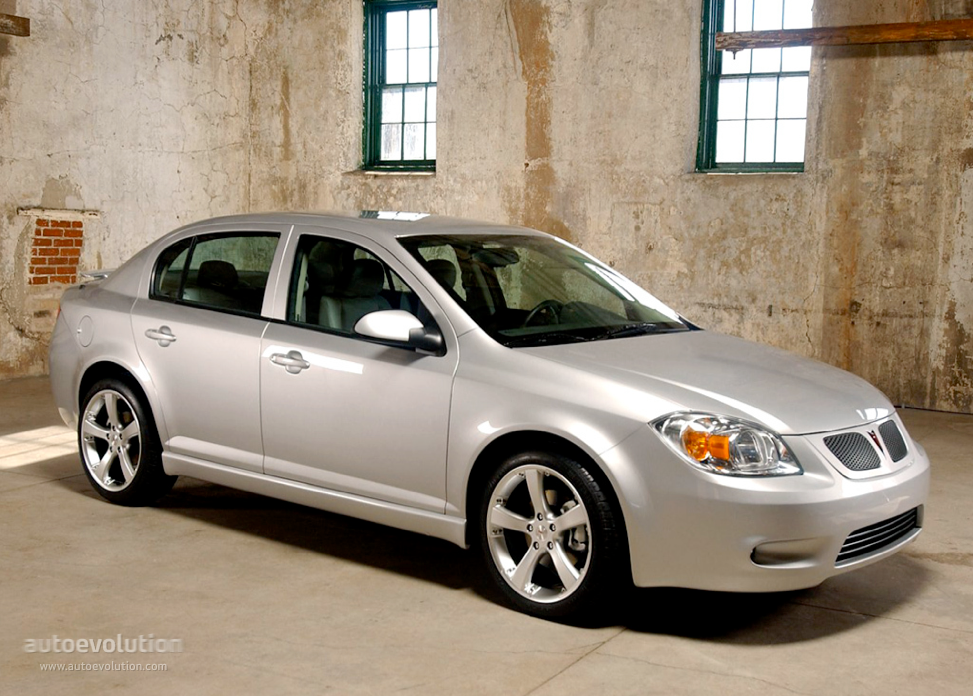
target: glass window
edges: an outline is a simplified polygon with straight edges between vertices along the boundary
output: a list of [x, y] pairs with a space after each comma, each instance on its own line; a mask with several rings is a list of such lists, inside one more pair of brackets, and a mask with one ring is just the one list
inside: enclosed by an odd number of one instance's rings
[[720, 31], [737, 32], [807, 28], [812, 24], [812, 0], [705, 0], [703, 11], [702, 79], [700, 133], [697, 168], [703, 170], [752, 171], [802, 171], [805, 155], [808, 79], [811, 55], [811, 47], [770, 48], [741, 50], [736, 53], [715, 50], [715, 34]]
[[244, 233], [229, 235], [210, 235], [184, 240], [163, 251], [157, 262], [151, 297], [245, 314], [260, 315], [264, 294], [277, 245], [279, 234]]
[[397, 309], [408, 311], [427, 323], [428, 316], [414, 291], [385, 263], [369, 251], [349, 242], [305, 234], [299, 242], [293, 271], [288, 306], [288, 321], [353, 336], [355, 325], [364, 315], [374, 311]]
[[366, 46], [365, 67], [366, 71], [364, 164], [371, 168], [434, 169], [436, 156], [436, 105], [438, 70], [438, 14], [436, 2], [395, 0], [366, 0]]
[[454, 298], [470, 317], [499, 342], [511, 347], [587, 341], [686, 330], [690, 328], [678, 315], [641, 288], [612, 269], [559, 240], [545, 237], [510, 235], [418, 236], [398, 240]]

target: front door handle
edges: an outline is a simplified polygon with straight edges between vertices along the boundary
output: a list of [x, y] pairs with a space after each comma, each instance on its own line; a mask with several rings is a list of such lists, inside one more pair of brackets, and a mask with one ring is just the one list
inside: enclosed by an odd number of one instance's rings
[[296, 350], [291, 350], [286, 355], [281, 353], [275, 353], [271, 355], [270, 360], [273, 363], [285, 367], [286, 371], [291, 374], [296, 374], [310, 367], [310, 363], [304, 360], [302, 354]]
[[163, 325], [156, 329], [149, 329], [145, 331], [145, 335], [149, 338], [158, 342], [161, 347], [166, 347], [176, 341], [176, 337], [172, 334], [171, 329], [167, 326]]

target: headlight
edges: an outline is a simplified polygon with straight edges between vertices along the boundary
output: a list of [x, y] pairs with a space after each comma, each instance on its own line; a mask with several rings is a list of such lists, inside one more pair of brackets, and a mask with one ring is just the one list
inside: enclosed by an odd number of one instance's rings
[[701, 413], [679, 413], [660, 419], [652, 424], [667, 445], [691, 465], [708, 472], [738, 476], [775, 476], [800, 474], [804, 471], [779, 436], [756, 425], [734, 418]]

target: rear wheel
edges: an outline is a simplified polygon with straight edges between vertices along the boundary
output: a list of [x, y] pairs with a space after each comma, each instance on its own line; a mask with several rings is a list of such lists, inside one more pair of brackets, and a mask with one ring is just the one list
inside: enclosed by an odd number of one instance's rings
[[620, 530], [610, 501], [598, 482], [582, 464], [568, 457], [544, 452], [529, 452], [512, 456], [500, 465], [487, 482], [479, 511], [481, 547], [488, 570], [501, 592], [513, 606], [532, 615], [548, 618], [565, 617], [590, 610], [607, 597], [613, 584], [619, 581]]
[[150, 504], [170, 490], [177, 477], [165, 475], [161, 460], [161, 445], [150, 414], [134, 391], [121, 381], [107, 378], [94, 384], [83, 399], [78, 431], [79, 445], [84, 472], [94, 488], [101, 496], [114, 503], [132, 506]]

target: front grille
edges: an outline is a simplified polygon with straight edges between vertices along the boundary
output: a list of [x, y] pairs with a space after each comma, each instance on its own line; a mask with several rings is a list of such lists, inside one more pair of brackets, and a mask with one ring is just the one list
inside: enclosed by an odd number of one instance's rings
[[906, 456], [908, 450], [900, 430], [894, 421], [890, 420], [882, 424], [878, 429], [884, 442], [889, 455], [893, 462], [898, 462]]
[[907, 512], [881, 522], [862, 528], [851, 533], [845, 541], [837, 557], [836, 565], [880, 551], [910, 534], [913, 530], [919, 527], [918, 518], [918, 507]]
[[824, 438], [824, 443], [832, 453], [844, 466], [853, 471], [865, 471], [881, 467], [881, 461], [876, 451], [864, 436], [859, 433], [843, 433]]

